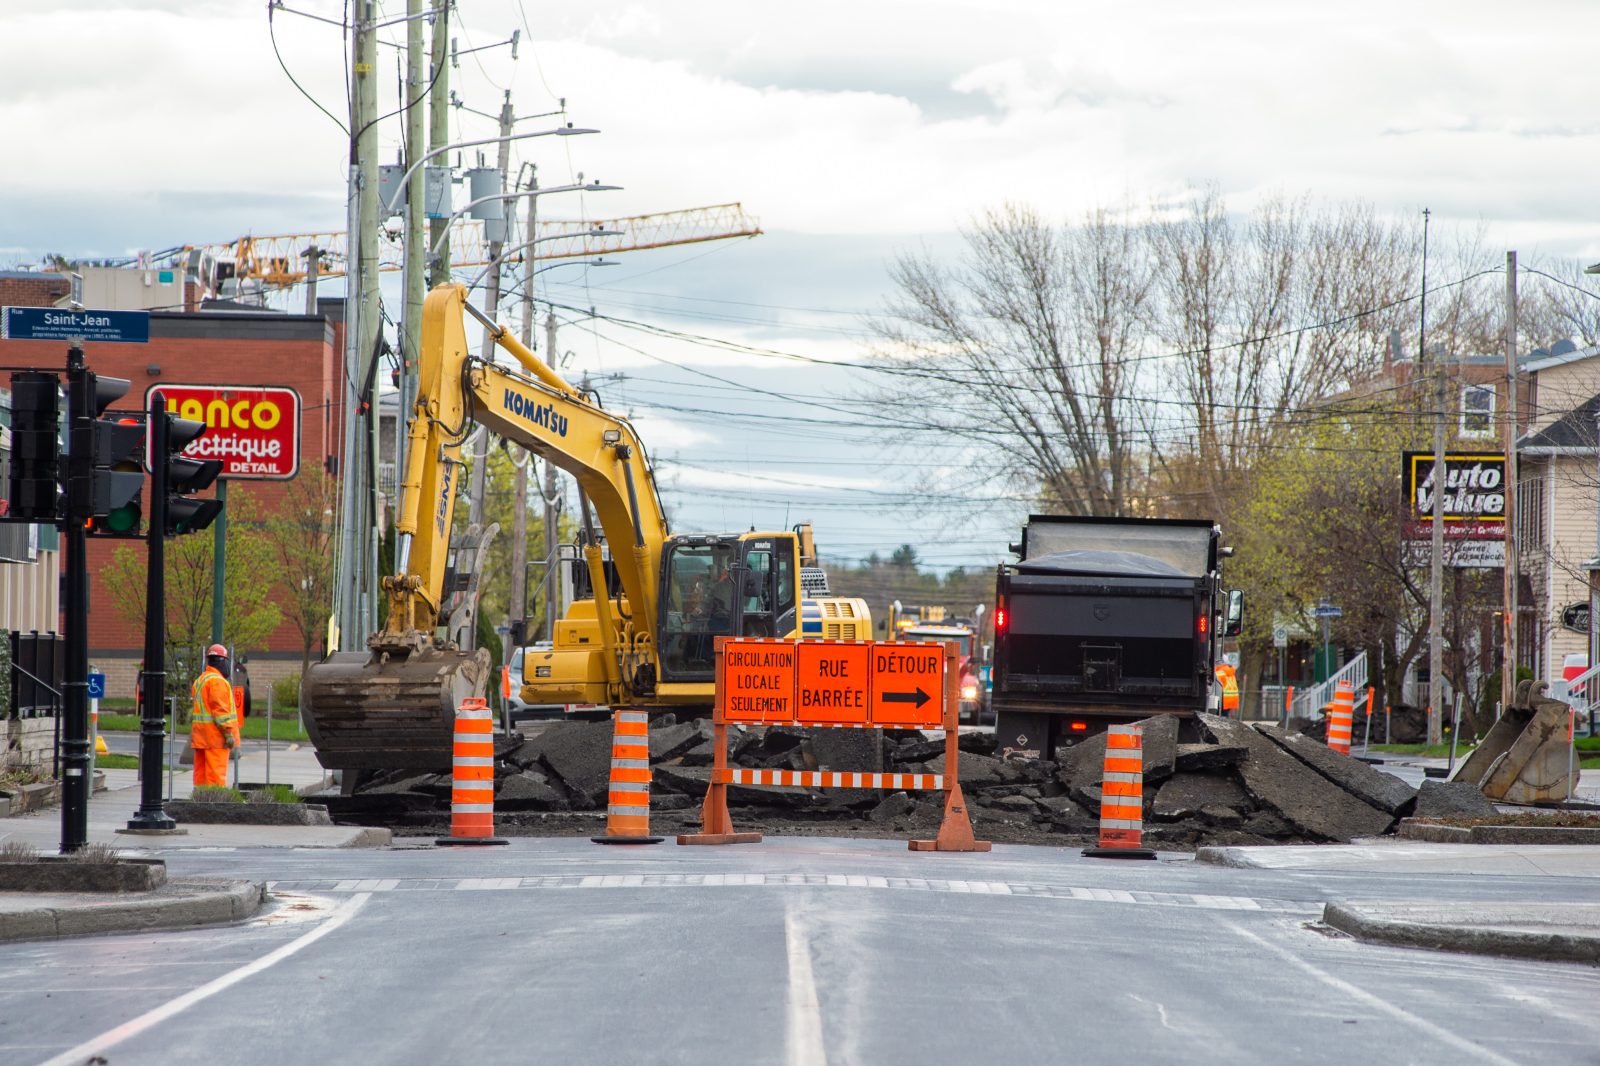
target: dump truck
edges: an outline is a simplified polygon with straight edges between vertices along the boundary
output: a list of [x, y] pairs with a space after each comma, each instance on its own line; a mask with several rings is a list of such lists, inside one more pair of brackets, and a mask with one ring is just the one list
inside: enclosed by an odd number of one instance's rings
[[[408, 416], [406, 458], [396, 517], [396, 571], [381, 580], [388, 606], [384, 626], [367, 639], [365, 651], [340, 651], [306, 672], [301, 707], [318, 759], [325, 768], [348, 771], [343, 784], [352, 790], [364, 772], [393, 769], [442, 770], [450, 768], [455, 708], [463, 698], [484, 695], [489, 679], [489, 653], [460, 647], [461, 617], [475, 609], [475, 575], [481, 572], [488, 531], [469, 530], [452, 542], [462, 449], [475, 423], [549, 461], [578, 481], [582, 590], [555, 626], [551, 646], [525, 652], [521, 700], [532, 705], [589, 704], [619, 709], [708, 714], [713, 703], [716, 637], [863, 639], [871, 636], [871, 617], [864, 600], [827, 596], [808, 523], [780, 530], [727, 533], [672, 533], [645, 449], [631, 423], [568, 383], [502, 327], [467, 303], [467, 287], [446, 283], [429, 292], [423, 306], [416, 403]], [[517, 364], [511, 367], [475, 355], [465, 333], [470, 315]]]
[[1030, 515], [1020, 541], [1010, 546], [1019, 561], [1001, 565], [997, 573], [991, 701], [1001, 757], [1050, 758], [1057, 748], [1103, 732], [1107, 726], [1167, 714], [1180, 718], [1180, 735], [1192, 735], [1196, 714], [1216, 708], [1220, 695], [1214, 673], [1218, 637], [1238, 634], [1242, 624], [1243, 595], [1222, 590], [1219, 563], [1226, 554], [1219, 526], [1208, 520], [1121, 518]]

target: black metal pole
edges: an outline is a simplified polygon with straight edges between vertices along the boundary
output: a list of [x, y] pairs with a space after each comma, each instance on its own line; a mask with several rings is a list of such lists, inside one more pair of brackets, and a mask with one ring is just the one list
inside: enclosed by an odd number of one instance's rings
[[174, 819], [164, 811], [162, 791], [162, 758], [167, 724], [162, 712], [166, 705], [164, 643], [165, 606], [164, 579], [164, 548], [167, 520], [167, 460], [169, 448], [169, 425], [163, 394], [154, 391], [149, 400], [149, 442], [147, 459], [150, 469], [150, 498], [147, 540], [147, 579], [144, 668], [139, 679], [142, 709], [140, 739], [141, 805], [127, 827], [133, 831], [168, 831], [177, 828]]
[[[60, 850], [64, 855], [81, 849], [88, 841], [88, 807], [91, 786], [92, 760], [89, 741], [87, 614], [89, 608], [85, 529], [81, 519], [67, 518], [62, 535], [65, 542], [64, 613], [65, 618], [61, 732], [62, 818]], [[67, 353], [68, 403], [68, 431], [67, 480], [92, 476], [92, 456], [88, 454], [93, 414], [84, 407], [91, 406], [83, 350], [74, 344]]]

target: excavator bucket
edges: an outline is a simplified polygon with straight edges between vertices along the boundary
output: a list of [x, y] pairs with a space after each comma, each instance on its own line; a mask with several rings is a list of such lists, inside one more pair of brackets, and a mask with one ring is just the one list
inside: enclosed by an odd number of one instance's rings
[[487, 650], [468, 652], [427, 647], [400, 658], [384, 653], [337, 653], [308, 671], [302, 683], [301, 706], [308, 734], [324, 768], [342, 770], [414, 769], [421, 771], [448, 771], [452, 764], [452, 741], [455, 711], [464, 698], [484, 696], [490, 672], [490, 656]]
[[1569, 706], [1543, 696], [1543, 682], [1534, 689], [1526, 682], [1518, 688], [1517, 697], [1471, 755], [1457, 767], [1450, 780], [1472, 782], [1489, 800], [1517, 804], [1548, 804], [1567, 801], [1578, 781], [1569, 726]]

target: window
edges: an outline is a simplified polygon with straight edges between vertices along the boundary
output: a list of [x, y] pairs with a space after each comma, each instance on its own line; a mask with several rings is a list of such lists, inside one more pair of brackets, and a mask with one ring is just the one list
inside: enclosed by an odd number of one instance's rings
[[1495, 432], [1496, 391], [1491, 385], [1468, 385], [1461, 390], [1461, 411], [1459, 432], [1461, 436], [1493, 436]]

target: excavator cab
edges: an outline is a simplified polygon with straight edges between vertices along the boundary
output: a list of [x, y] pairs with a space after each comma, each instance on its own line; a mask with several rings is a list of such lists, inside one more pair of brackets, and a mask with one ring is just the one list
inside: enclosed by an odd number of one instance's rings
[[752, 533], [739, 535], [694, 535], [673, 537], [664, 545], [660, 597], [660, 681], [667, 683], [705, 683], [714, 680], [714, 649], [717, 636], [789, 637], [796, 631], [799, 546], [793, 533]]

